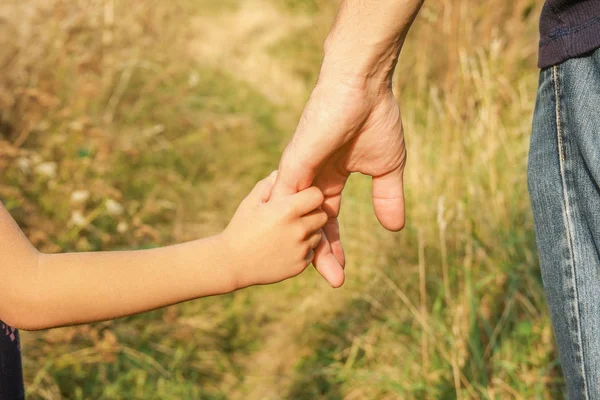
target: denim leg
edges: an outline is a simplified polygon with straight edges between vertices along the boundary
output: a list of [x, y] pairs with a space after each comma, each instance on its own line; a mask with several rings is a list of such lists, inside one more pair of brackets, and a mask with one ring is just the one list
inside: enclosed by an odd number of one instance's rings
[[600, 50], [585, 57], [572, 59], [541, 71], [533, 123], [528, 171], [528, 183], [534, 217], [537, 243], [543, 280], [562, 366], [570, 399], [600, 399], [600, 164]]

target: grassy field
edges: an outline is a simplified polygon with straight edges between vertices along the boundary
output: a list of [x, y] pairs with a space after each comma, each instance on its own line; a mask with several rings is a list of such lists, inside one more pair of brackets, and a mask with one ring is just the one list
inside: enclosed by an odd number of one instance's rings
[[[227, 296], [203, 299], [118, 321], [23, 334], [24, 368], [29, 399], [561, 399], [563, 387], [540, 277], [526, 185], [526, 157], [538, 72], [535, 66], [539, 2], [532, 0], [454, 0], [426, 3], [407, 41], [395, 79], [395, 91], [402, 106], [409, 155], [406, 173], [407, 227], [398, 234], [380, 228], [371, 210], [369, 179], [352, 176], [342, 207], [341, 228], [348, 261], [346, 286], [334, 291], [311, 268], [297, 278], [275, 286], [250, 288]], [[253, 183], [276, 167], [281, 151], [289, 139], [318, 73], [322, 43], [337, 7], [335, 0], [134, 0], [4, 0], [0, 9], [0, 199], [39, 249], [48, 252], [147, 248], [205, 236], [220, 231]]]

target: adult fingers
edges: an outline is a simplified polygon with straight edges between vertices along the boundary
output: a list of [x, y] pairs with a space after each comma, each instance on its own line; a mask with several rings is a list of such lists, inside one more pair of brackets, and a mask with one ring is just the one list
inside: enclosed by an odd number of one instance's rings
[[274, 187], [273, 194], [274, 198], [283, 196], [293, 194], [310, 187], [317, 172], [319, 161], [311, 157], [310, 154], [305, 154], [299, 149], [295, 136], [285, 149], [280, 161], [278, 176]]
[[[309, 187], [321, 168], [351, 137], [347, 132], [349, 128], [360, 124], [355, 120], [365, 113], [360, 105], [357, 107], [353, 93], [338, 92], [339, 86], [334, 88], [317, 85], [313, 91], [304, 109], [293, 137], [283, 153], [279, 167], [280, 175], [275, 186], [274, 195], [277, 196], [294, 193]], [[353, 114], [359, 113], [358, 117]]]
[[321, 208], [329, 215], [329, 220], [323, 229], [331, 248], [333, 254], [342, 268], [345, 266], [345, 257], [340, 238], [340, 232], [337, 218], [339, 214], [341, 205], [342, 193], [346, 182], [348, 178], [349, 173], [335, 166], [335, 161], [326, 165], [321, 174], [315, 180], [315, 184], [324, 192], [325, 199]]
[[333, 254], [336, 259], [341, 267], [345, 269], [345, 256], [341, 241], [338, 220], [337, 218], [329, 218], [329, 219], [323, 228], [324, 233], [327, 238]]
[[315, 253], [313, 261], [315, 268], [323, 278], [325, 278], [332, 287], [337, 288], [343, 285], [345, 277], [344, 276], [344, 270], [332, 252], [330, 245], [325, 234], [323, 235], [319, 244], [313, 253]]
[[326, 198], [321, 208], [328, 214], [329, 218], [323, 229], [326, 235], [333, 254], [343, 269], [345, 266], [345, 256], [341, 242], [338, 220], [337, 215], [338, 217], [340, 211], [342, 194], [340, 193]]
[[390, 172], [381, 176], [373, 177], [372, 186], [373, 206], [377, 217], [382, 226], [391, 231], [399, 231], [404, 227], [405, 221], [405, 204], [403, 186], [403, 165]]

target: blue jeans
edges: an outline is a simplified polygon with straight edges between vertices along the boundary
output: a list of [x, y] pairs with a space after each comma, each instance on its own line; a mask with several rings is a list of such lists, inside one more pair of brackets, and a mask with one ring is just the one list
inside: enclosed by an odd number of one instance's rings
[[572, 59], [541, 71], [533, 123], [528, 171], [528, 184], [532, 205], [542, 276], [563, 371], [570, 399], [600, 399], [600, 49], [586, 56]]

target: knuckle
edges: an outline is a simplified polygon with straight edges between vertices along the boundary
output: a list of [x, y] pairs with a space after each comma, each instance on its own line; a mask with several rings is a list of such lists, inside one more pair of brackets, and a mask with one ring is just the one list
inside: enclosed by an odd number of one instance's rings
[[278, 217], [283, 220], [287, 220], [293, 215], [294, 205], [289, 202], [281, 202], [278, 206], [277, 211]]
[[283, 214], [288, 217], [293, 215], [295, 211], [295, 205], [292, 203], [289, 202], [285, 204], [283, 208]]
[[296, 242], [300, 241], [301, 242], [305, 240], [307, 232], [306, 228], [302, 225], [298, 225], [294, 230], [292, 234], [292, 239]]
[[322, 203], [324, 200], [325, 199], [323, 194], [321, 190], [316, 186], [313, 186], [309, 189], [311, 190], [315, 200], [315, 202]]
[[269, 210], [264, 210], [264, 211], [261, 216], [260, 220], [263, 221], [267, 225], [277, 226], [281, 226], [285, 222], [283, 217], [282, 216], [276, 209], [272, 208]]

